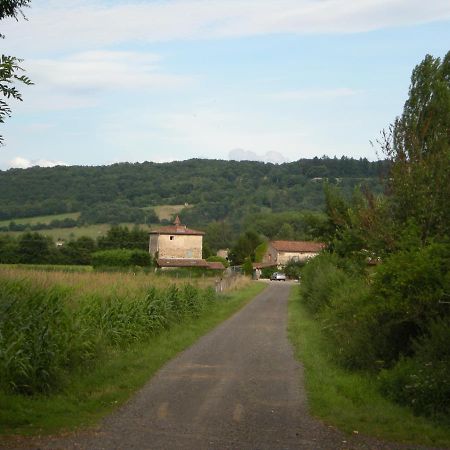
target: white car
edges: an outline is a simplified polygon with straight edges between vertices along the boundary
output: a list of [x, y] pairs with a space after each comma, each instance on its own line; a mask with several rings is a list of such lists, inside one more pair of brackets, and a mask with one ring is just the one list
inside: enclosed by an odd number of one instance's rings
[[270, 279], [274, 281], [286, 281], [286, 275], [284, 273], [280, 272], [277, 272], [273, 273]]

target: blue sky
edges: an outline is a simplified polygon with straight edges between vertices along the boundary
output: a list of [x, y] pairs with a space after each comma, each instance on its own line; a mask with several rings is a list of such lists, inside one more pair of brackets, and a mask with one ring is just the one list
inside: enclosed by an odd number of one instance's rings
[[376, 158], [376, 150], [370, 145], [401, 111], [407, 94], [411, 71], [427, 53], [442, 57], [450, 48], [450, 2], [446, 0], [276, 0], [162, 0], [158, 1], [80, 0], [35, 0], [26, 12], [29, 21], [2, 21], [0, 28], [7, 38], [1, 42], [3, 52], [24, 58], [23, 66], [36, 85], [22, 89], [24, 102], [12, 104], [14, 116], [1, 127], [7, 144], [0, 149], [0, 169], [61, 164], [100, 165], [123, 161], [152, 161], [161, 162], [198, 157], [228, 159], [255, 159], [278, 162], [325, 155]]

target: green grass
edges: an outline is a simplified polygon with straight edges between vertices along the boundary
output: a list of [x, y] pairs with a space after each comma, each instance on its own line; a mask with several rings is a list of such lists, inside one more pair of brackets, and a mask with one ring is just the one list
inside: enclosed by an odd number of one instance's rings
[[[67, 228], [56, 228], [48, 230], [42, 230], [36, 231], [40, 234], [51, 237], [55, 241], [59, 239], [64, 240], [76, 239], [82, 236], [86, 236], [95, 239], [105, 235], [111, 227], [113, 225], [107, 224], [96, 224], [86, 226]], [[25, 232], [4, 232], [13, 236], [19, 236]], [[133, 223], [123, 223], [119, 226], [126, 226], [131, 229], [135, 226]], [[148, 225], [140, 225], [140, 228], [144, 230], [149, 230]]]
[[[148, 208], [154, 209], [155, 212], [160, 220], [169, 220], [171, 219], [173, 215], [178, 214], [182, 209], [186, 208], [190, 208], [194, 205], [190, 205], [186, 206], [184, 204], [182, 205], [161, 205], [150, 207]], [[143, 208], [144, 210], [147, 208]]]
[[320, 330], [317, 322], [312, 319], [310, 315], [300, 303], [298, 289], [293, 287], [290, 294], [289, 309], [289, 322], [288, 331], [296, 356], [304, 365], [306, 387], [311, 413], [331, 425], [335, 426], [348, 433], [355, 431], [384, 440], [435, 446], [450, 447], [450, 428], [425, 418], [414, 416], [410, 410], [392, 403], [380, 395], [377, 386], [377, 379], [368, 374], [349, 372], [342, 369], [333, 364], [328, 345]]
[[33, 271], [56, 272], [91, 272], [94, 270], [92, 266], [82, 265], [63, 265], [41, 264], [0, 264], [0, 269], [21, 269]]
[[242, 289], [229, 294], [217, 301], [214, 306], [198, 319], [192, 319], [177, 325], [144, 343], [135, 345], [123, 350], [115, 350], [96, 363], [92, 368], [75, 371], [63, 392], [49, 396], [23, 396], [0, 393], [0, 433], [4, 435], [39, 435], [65, 431], [93, 425], [125, 401], [151, 377], [162, 365], [195, 342], [200, 337], [229, 317], [265, 288], [265, 284], [253, 283]]
[[68, 213], [52, 215], [38, 216], [31, 217], [25, 218], [20, 218], [4, 220], [0, 220], [0, 226], [8, 226], [11, 221], [15, 222], [17, 224], [35, 224], [40, 223], [47, 224], [54, 220], [63, 220], [68, 218], [77, 220], [81, 214], [78, 211], [73, 213]]

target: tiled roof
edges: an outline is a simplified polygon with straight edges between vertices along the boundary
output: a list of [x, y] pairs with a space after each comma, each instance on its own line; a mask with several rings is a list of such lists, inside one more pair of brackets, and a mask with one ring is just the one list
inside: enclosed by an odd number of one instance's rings
[[278, 251], [291, 252], [305, 252], [309, 253], [309, 252], [313, 253], [318, 252], [324, 248], [326, 244], [317, 242], [309, 241], [288, 241], [279, 240], [270, 242], [271, 246]]
[[225, 267], [222, 262], [218, 262], [220, 261], [216, 262], [208, 262], [208, 268], [214, 270], [224, 270], [225, 268]]
[[181, 235], [204, 235], [205, 233], [201, 231], [190, 229], [183, 225], [179, 226], [175, 225], [170, 225], [172, 226], [167, 226], [158, 228], [150, 231], [150, 234], [160, 234]]
[[273, 262], [265, 262], [267, 263], [261, 262], [255, 262], [257, 263], [252, 263], [253, 270], [254, 269], [260, 269], [269, 267], [273, 267], [277, 266], [277, 263]]
[[156, 261], [158, 266], [161, 267], [209, 267], [209, 263], [203, 259], [186, 259], [178, 258], [180, 259], [172, 258], [161, 258]]

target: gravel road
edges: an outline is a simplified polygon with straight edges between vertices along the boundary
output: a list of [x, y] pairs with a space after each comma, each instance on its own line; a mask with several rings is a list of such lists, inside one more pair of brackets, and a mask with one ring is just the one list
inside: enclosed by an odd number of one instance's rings
[[309, 416], [303, 382], [302, 368], [294, 359], [292, 349], [287, 339], [287, 300], [290, 287], [289, 283], [273, 283], [243, 309], [163, 367], [130, 401], [100, 424], [98, 429], [79, 433], [63, 438], [56, 437], [34, 442], [31, 448], [72, 449], [306, 449], [379, 449], [412, 448], [385, 444], [360, 436], [347, 437], [334, 429]]

